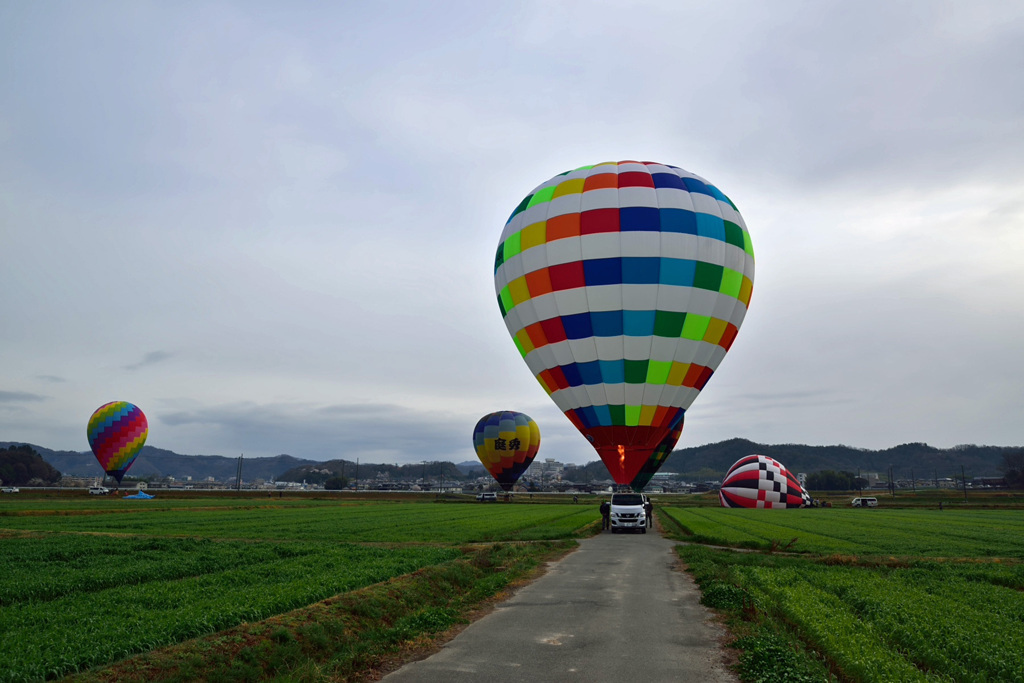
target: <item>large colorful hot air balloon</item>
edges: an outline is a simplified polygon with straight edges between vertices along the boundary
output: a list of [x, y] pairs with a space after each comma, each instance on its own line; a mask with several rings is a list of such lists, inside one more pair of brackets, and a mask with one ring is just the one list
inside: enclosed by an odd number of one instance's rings
[[748, 455], [737, 461], [728, 471], [719, 492], [721, 506], [726, 507], [783, 509], [801, 507], [808, 503], [809, 497], [792, 474], [780, 463], [772, 458], [762, 455]]
[[630, 487], [636, 492], [642, 492], [643, 490], [671, 453], [677, 442], [683, 429], [684, 418], [680, 413], [678, 425], [674, 426], [659, 444], [655, 448], [648, 460], [630, 483]]
[[148, 432], [148, 422], [142, 411], [133, 404], [121, 400], [104, 404], [94, 412], [88, 422], [87, 433], [89, 444], [97, 460], [106, 473], [120, 482], [145, 443]]
[[701, 178], [676, 167], [649, 162], [607, 162], [564, 173], [538, 186], [516, 207], [504, 228], [495, 259], [495, 287], [504, 321], [528, 367], [561, 410], [596, 449], [616, 483], [632, 482], [708, 381], [733, 342], [747, 310], [753, 285], [754, 259], [749, 234], [736, 207], [722, 192]]
[[487, 470], [496, 480], [504, 491], [510, 491], [516, 482], [533, 461], [539, 449], [540, 441], [540, 432], [536, 423], [527, 415], [513, 411], [500, 411], [486, 415], [479, 420], [473, 431], [473, 444], [479, 458]]

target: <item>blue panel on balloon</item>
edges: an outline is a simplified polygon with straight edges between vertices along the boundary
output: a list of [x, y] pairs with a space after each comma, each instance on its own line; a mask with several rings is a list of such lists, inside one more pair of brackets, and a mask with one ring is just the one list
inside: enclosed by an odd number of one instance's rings
[[567, 381], [570, 386], [580, 386], [584, 382], [576, 363], [571, 363], [560, 367]]
[[581, 339], [590, 337], [594, 335], [591, 323], [591, 315], [585, 312], [584, 313], [562, 316], [561, 321], [568, 339]]
[[620, 219], [620, 232], [635, 231], [650, 231], [655, 232], [660, 231], [660, 210], [656, 207], [624, 207], [619, 209]]
[[617, 258], [595, 259], [583, 261], [585, 281], [587, 286], [593, 286], [617, 284], [621, 284], [622, 278], [621, 258]]
[[653, 336], [656, 311], [637, 311], [625, 310], [622, 312], [623, 326], [623, 333], [627, 336]]
[[682, 179], [687, 190], [692, 193], [698, 193], [713, 196], [707, 185], [701, 181], [694, 178], [684, 178]]
[[697, 234], [701, 236], [708, 237], [725, 242], [726, 241], [725, 226], [722, 218], [708, 214], [702, 213], [696, 213], [697, 227]]
[[599, 360], [603, 382], [607, 384], [616, 384], [625, 382], [625, 370], [624, 360], [603, 361]]
[[599, 311], [590, 313], [591, 323], [593, 331], [593, 335], [599, 337], [606, 337], [619, 336], [623, 334], [622, 317], [622, 312], [618, 310], [614, 311]]
[[696, 260], [663, 258], [660, 268], [659, 279], [660, 284], [689, 287], [693, 286], [696, 269]]
[[696, 216], [694, 212], [686, 209], [670, 208], [660, 208], [661, 218], [661, 231], [697, 235], [697, 229]]
[[673, 188], [683, 190], [687, 189], [681, 178], [675, 174], [671, 173], [653, 173], [652, 178], [655, 188]]
[[658, 257], [622, 257], [622, 284], [657, 284], [659, 281], [659, 272], [661, 259]]
[[595, 385], [603, 383], [599, 361], [595, 361], [576, 363], [576, 369], [585, 385]]

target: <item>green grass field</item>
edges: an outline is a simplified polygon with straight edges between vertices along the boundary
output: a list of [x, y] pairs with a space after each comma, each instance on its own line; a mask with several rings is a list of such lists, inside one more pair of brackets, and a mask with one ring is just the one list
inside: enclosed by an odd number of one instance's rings
[[[779, 510], [738, 510], [707, 508], [670, 508], [660, 511], [677, 538], [698, 543], [679, 547], [679, 553], [701, 586], [705, 603], [724, 612], [739, 640], [741, 677], [751, 681], [967, 681], [1024, 683], [1024, 512], [1019, 510], [825, 509]], [[728, 545], [770, 552], [739, 552], [705, 547], [699, 544]]]
[[904, 555], [934, 557], [996, 557], [1024, 559], [1024, 510], [850, 509], [746, 510], [715, 508], [669, 508], [663, 512], [681, 527], [685, 535], [679, 537], [704, 543], [766, 549], [796, 540], [787, 550], [796, 552], [868, 555]]
[[[307, 500], [168, 500], [154, 506], [115, 499], [46, 500], [25, 498], [2, 503], [0, 520], [0, 681], [31, 681], [57, 677], [285, 613], [423, 570], [461, 563], [479, 555], [476, 544], [572, 539], [594, 527], [600, 516], [594, 506], [562, 505], [451, 504], [427, 502], [346, 502]], [[503, 583], [485, 572], [473, 582], [499, 591]]]
[[[0, 681], [38, 681], [70, 675], [77, 681], [354, 680], [388, 656], [457, 623], [470, 610], [598, 526], [597, 506], [556, 498], [487, 505], [406, 497], [304, 498], [182, 496], [135, 502], [112, 498], [26, 496], [0, 499]], [[741, 649], [739, 671], [743, 681], [1024, 681], [1024, 510], [957, 508], [753, 510], [727, 510], [668, 496], [656, 504], [664, 531], [683, 542], [678, 551], [701, 586], [704, 602], [724, 613]], [[731, 546], [756, 552], [711, 549], [706, 544]]]

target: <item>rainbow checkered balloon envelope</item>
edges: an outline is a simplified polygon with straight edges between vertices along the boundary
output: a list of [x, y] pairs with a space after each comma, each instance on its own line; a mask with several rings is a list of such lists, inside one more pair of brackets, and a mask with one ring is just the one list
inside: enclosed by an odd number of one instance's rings
[[148, 433], [148, 422], [142, 411], [133, 404], [121, 400], [104, 404], [92, 414], [87, 427], [87, 435], [90, 446], [96, 458], [106, 474], [112, 476], [120, 483], [124, 475], [136, 458], [145, 443]]
[[671, 428], [669, 432], [655, 448], [650, 456], [630, 483], [630, 487], [636, 492], [641, 493], [671, 453], [679, 439], [684, 425], [684, 416], [680, 413], [678, 424]]
[[748, 455], [737, 461], [728, 471], [719, 492], [721, 507], [771, 509], [799, 508], [809, 502], [809, 497], [792, 474], [779, 462], [772, 458], [762, 455]]
[[505, 492], [510, 490], [533, 461], [539, 449], [540, 443], [540, 431], [535, 421], [525, 414], [513, 411], [500, 411], [486, 415], [479, 420], [473, 431], [473, 442], [476, 453], [484, 466]]
[[495, 284], [500, 311], [519, 351], [545, 391], [597, 451], [616, 483], [631, 483], [698, 395], [731, 347], [747, 310], [753, 286], [754, 260], [750, 237], [738, 209], [723, 193], [702, 178], [676, 167], [650, 162], [621, 161], [598, 164], [563, 173], [535, 188], [514, 210], [501, 235], [495, 262]]

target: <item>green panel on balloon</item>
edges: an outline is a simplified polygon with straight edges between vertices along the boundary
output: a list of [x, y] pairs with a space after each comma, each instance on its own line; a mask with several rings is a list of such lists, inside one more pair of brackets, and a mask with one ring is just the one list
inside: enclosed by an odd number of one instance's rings
[[506, 261], [521, 252], [521, 233], [517, 232], [509, 237], [505, 242], [503, 248], [503, 257]]
[[698, 341], [703, 339], [711, 319], [707, 316], [692, 314], [688, 314], [682, 329], [681, 337], [684, 338]]
[[672, 361], [659, 361], [651, 360], [648, 365], [648, 370], [646, 380], [646, 384], [652, 384], [659, 385], [667, 383], [669, 374], [672, 366]]
[[528, 204], [527, 208], [534, 206], [538, 204], [551, 201], [556, 188], [556, 186], [550, 186], [535, 193]]
[[724, 221], [725, 231], [726, 243], [731, 244], [740, 248], [743, 249], [745, 244], [742, 227], [730, 221]]
[[639, 425], [642, 406], [627, 405], [625, 408], [626, 416], [626, 426], [637, 426]]
[[625, 382], [629, 384], [642, 384], [646, 382], [648, 370], [648, 360], [627, 360], [624, 361], [625, 373]]
[[724, 268], [719, 292], [732, 297], [738, 298], [741, 290], [743, 277], [742, 273], [728, 268]]
[[699, 261], [697, 260], [694, 279], [694, 286], [700, 288], [714, 291], [718, 291], [721, 284], [723, 270], [723, 266]]
[[676, 338], [680, 336], [687, 313], [679, 312], [657, 310], [655, 315], [654, 334], [658, 336], [670, 338]]

